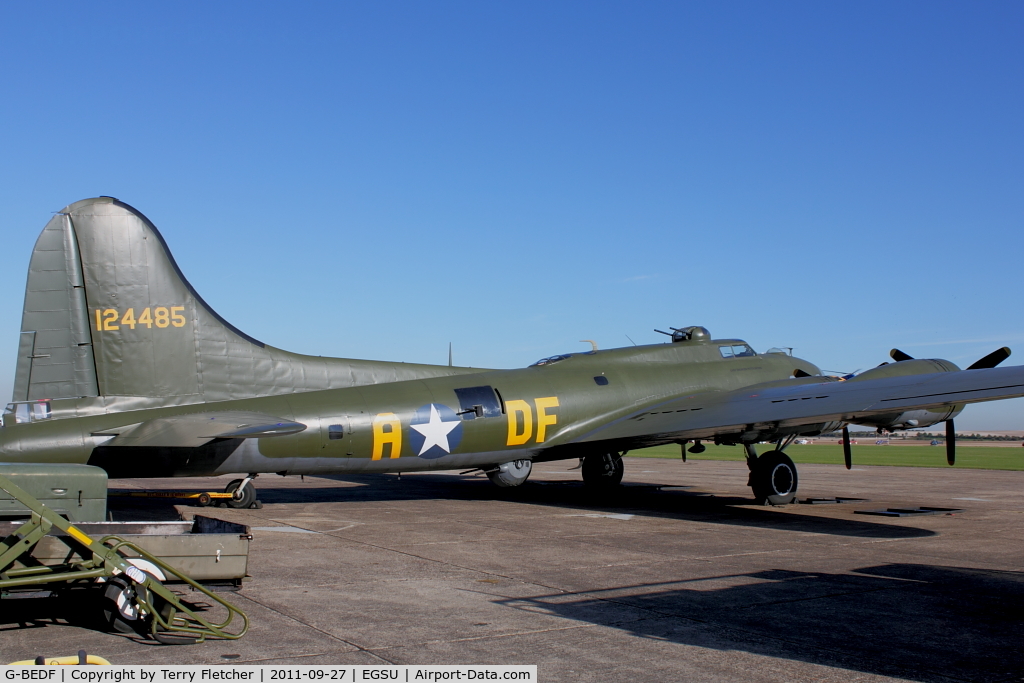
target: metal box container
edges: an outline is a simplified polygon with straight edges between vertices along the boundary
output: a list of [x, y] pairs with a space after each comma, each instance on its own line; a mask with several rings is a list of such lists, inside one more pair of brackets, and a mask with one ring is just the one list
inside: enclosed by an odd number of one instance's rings
[[[7, 477], [47, 507], [71, 521], [103, 521], [106, 517], [107, 489], [107, 474], [105, 470], [94, 466], [58, 463], [0, 463], [0, 474]], [[0, 488], [0, 519], [26, 518], [30, 516], [29, 510], [10, 494]]]
[[[248, 526], [198, 515], [190, 521], [122, 522], [94, 522], [76, 523], [75, 528], [93, 538], [98, 539], [108, 535], [114, 535], [134, 543], [165, 562], [173, 569], [200, 583], [239, 586], [247, 575], [247, 562], [251, 534]], [[80, 546], [62, 532], [54, 530], [31, 550], [31, 562], [25, 558], [18, 566], [26, 566], [25, 562], [32, 564], [55, 565], [82, 558]], [[16, 530], [20, 522], [0, 521], [0, 538]], [[135, 556], [133, 552], [125, 552], [126, 557]]]

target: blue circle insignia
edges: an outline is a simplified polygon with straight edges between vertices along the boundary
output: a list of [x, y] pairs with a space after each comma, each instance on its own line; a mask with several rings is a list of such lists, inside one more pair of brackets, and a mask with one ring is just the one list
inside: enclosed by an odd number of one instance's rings
[[443, 457], [455, 450], [461, 441], [463, 428], [461, 419], [452, 409], [442, 404], [431, 403], [418, 408], [409, 426], [409, 440], [413, 451], [420, 457], [427, 459], [434, 459]]

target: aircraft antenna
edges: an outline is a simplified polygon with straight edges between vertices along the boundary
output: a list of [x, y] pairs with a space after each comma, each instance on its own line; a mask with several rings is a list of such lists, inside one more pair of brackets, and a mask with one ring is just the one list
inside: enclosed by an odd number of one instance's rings
[[448, 366], [451, 367], [453, 366], [452, 343], [450, 341], [449, 345], [448, 362]]
[[637, 346], [637, 344], [630, 338], [628, 334], [626, 334], [627, 339], [635, 346]]

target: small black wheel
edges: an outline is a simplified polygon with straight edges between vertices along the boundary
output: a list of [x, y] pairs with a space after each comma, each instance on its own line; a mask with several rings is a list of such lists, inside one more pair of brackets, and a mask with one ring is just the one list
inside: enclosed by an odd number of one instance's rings
[[750, 484], [756, 500], [761, 504], [782, 505], [792, 503], [796, 497], [798, 478], [796, 466], [790, 458], [784, 452], [776, 450], [761, 455], [756, 462], [750, 476]]
[[[256, 499], [256, 493], [255, 488], [250, 480], [242, 491], [240, 496], [236, 495], [227, 501], [227, 505], [232, 508], [247, 509]], [[234, 494], [243, 480], [237, 479], [229, 483], [225, 489], [225, 493], [230, 493]]]
[[597, 489], [607, 489], [616, 487], [620, 484], [624, 473], [624, 466], [621, 456], [616, 452], [607, 453], [585, 456], [582, 467], [582, 475], [585, 486]]
[[144, 634], [147, 624], [146, 616], [141, 613], [137, 600], [136, 585], [125, 576], [115, 576], [105, 582], [102, 597], [102, 608], [104, 624], [108, 629], [122, 633], [131, 633]]
[[212, 499], [209, 493], [204, 492], [200, 493], [197, 499], [198, 506], [204, 507], [209, 506], [212, 500]]

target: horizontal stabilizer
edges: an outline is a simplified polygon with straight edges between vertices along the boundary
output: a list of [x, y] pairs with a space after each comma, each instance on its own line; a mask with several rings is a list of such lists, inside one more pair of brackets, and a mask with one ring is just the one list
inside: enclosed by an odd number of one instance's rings
[[295, 434], [306, 429], [307, 425], [260, 413], [237, 411], [222, 411], [185, 414], [158, 418], [112, 430], [94, 434], [94, 436], [116, 436], [104, 445], [118, 447], [199, 447], [214, 439], [239, 438], [260, 438]]

